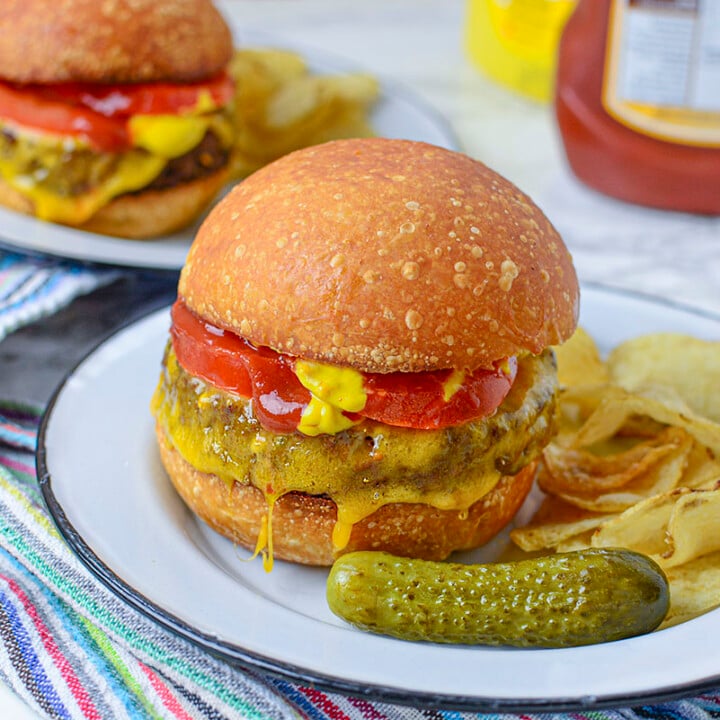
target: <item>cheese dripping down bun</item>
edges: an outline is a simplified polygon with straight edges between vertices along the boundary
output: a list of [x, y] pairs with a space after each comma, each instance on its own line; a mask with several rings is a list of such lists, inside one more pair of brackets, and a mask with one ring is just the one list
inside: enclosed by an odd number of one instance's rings
[[[197, 234], [180, 277], [178, 303], [209, 335], [195, 342], [199, 349], [219, 335], [233, 338], [266, 358], [274, 355], [302, 381], [307, 366], [319, 368], [320, 385], [304, 384], [322, 412], [348, 419], [346, 424], [315, 433], [304, 432], [301, 425], [280, 433], [265, 422], [267, 408], [281, 393], [268, 377], [256, 378], [253, 393], [235, 390], [218, 374], [209, 373], [205, 350], [189, 348], [176, 318], [153, 403], [161, 456], [171, 479], [189, 507], [213, 527], [242, 545], [297, 562], [328, 565], [339, 553], [369, 547], [417, 557], [438, 558], [485, 543], [512, 519], [531, 487], [536, 460], [553, 434], [557, 382], [551, 345], [565, 341], [576, 327], [580, 291], [570, 255], [551, 223], [524, 193], [481, 163], [459, 153], [418, 142], [384, 139], [340, 140], [293, 153], [260, 170], [235, 187], [212, 211]], [[505, 379], [507, 387], [494, 403], [475, 416], [422, 424], [418, 417], [402, 418], [402, 409], [421, 415], [410, 396], [386, 416], [342, 404], [345, 389], [400, 386], [410, 395], [416, 378], [442, 377], [442, 402], [452, 404], [471, 380], [485, 372]], [[336, 383], [336, 394], [323, 387]]]

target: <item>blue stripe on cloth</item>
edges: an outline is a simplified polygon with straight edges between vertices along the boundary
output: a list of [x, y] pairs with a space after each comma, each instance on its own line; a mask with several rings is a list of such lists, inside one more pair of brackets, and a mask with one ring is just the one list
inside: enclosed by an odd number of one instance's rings
[[8, 591], [4, 590], [0, 592], [0, 603], [5, 618], [17, 644], [17, 648], [24, 663], [23, 668], [25, 672], [22, 678], [26, 686], [30, 689], [34, 697], [41, 707], [51, 709], [54, 717], [71, 719], [67, 709], [47, 675], [30, 639], [30, 633], [21, 620], [13, 599]]
[[92, 268], [57, 260], [32, 258], [0, 251], [0, 339], [21, 327], [56, 312], [79, 296], [111, 282], [121, 276], [118, 270]]
[[4, 443], [13, 447], [27, 450], [33, 452], [36, 446], [37, 433], [37, 429], [33, 427], [29, 428], [14, 422], [0, 414], [0, 442]]
[[278, 678], [272, 678], [271, 683], [281, 692], [283, 696], [300, 710], [305, 716], [311, 720], [328, 720], [328, 715], [310, 701], [296, 686], [289, 682]]
[[25, 591], [33, 600], [37, 609], [42, 601], [47, 604], [47, 610], [41, 614], [51, 630], [56, 629], [53, 634], [65, 640], [62, 644], [64, 658], [69, 662], [75, 674], [82, 679], [83, 686], [91, 695], [103, 717], [117, 718], [119, 706], [126, 710], [129, 720], [145, 720], [146, 714], [142, 711], [140, 702], [128, 692], [101, 651], [88, 635], [83, 623], [74, 609], [57, 596], [14, 558], [0, 549], [6, 563], [6, 572], [9, 567]]

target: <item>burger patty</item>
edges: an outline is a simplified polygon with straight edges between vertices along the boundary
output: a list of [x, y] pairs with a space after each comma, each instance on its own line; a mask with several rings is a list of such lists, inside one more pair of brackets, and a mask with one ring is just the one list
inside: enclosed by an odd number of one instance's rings
[[[66, 146], [60, 142], [38, 141], [35, 137], [18, 133], [8, 126], [0, 129], [0, 159], [12, 164], [16, 175], [61, 197], [76, 197], [90, 192], [108, 179], [116, 170], [121, 154], [97, 152], [90, 148], [73, 144]], [[168, 161], [164, 168], [150, 185], [136, 192], [142, 192], [148, 189], [168, 189], [181, 183], [202, 178], [213, 173], [228, 163], [231, 149], [225, 146], [211, 129], [206, 134], [200, 144], [186, 154]], [[143, 154], [145, 150], [133, 149], [130, 153]]]
[[200, 144], [186, 154], [174, 159], [170, 160], [158, 177], [149, 185], [139, 192], [146, 190], [165, 190], [186, 182], [196, 180], [214, 173], [227, 165], [230, 155], [230, 149], [223, 146], [217, 135], [210, 131], [204, 137]]
[[416, 430], [391, 426], [366, 420], [338, 434], [309, 437], [299, 433], [278, 434], [265, 430], [254, 416], [251, 402], [213, 387], [186, 373], [178, 364], [171, 346], [167, 346], [161, 378], [153, 400], [153, 412], [169, 440], [187, 462], [203, 472], [216, 474], [227, 482], [251, 483], [267, 494], [281, 495], [286, 492], [298, 491], [345, 502], [371, 497], [378, 507], [389, 502], [426, 502], [437, 507], [467, 507], [491, 489], [503, 475], [514, 475], [536, 458], [555, 432], [554, 420], [557, 388], [555, 360], [552, 351], [520, 359], [517, 377], [505, 401], [492, 416], [441, 430]]

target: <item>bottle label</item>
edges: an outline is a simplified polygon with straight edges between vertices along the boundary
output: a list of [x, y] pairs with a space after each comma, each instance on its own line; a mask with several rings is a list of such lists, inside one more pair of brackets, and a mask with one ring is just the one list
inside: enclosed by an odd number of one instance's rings
[[639, 132], [665, 141], [709, 147], [720, 147], [720, 0], [612, 0], [602, 98], [604, 109], [617, 121]]

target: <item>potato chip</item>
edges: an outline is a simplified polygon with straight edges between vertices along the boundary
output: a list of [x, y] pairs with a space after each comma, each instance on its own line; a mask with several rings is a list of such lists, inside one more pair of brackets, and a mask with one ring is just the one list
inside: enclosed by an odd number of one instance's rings
[[378, 86], [376, 79], [366, 75], [351, 75], [340, 77], [307, 75], [292, 82], [284, 84], [273, 96], [268, 103], [266, 110], [267, 130], [291, 130], [296, 132], [299, 126], [305, 134], [311, 130], [315, 132], [328, 124], [348, 103], [367, 107], [377, 98]]
[[720, 385], [720, 341], [708, 341], [681, 334], [671, 333], [660, 333], [633, 338], [616, 347], [608, 356], [608, 367], [612, 381], [629, 391], [635, 391], [647, 385], [660, 385], [673, 388], [694, 412], [720, 423], [720, 394], [717, 390]]
[[655, 437], [635, 444], [627, 450], [610, 455], [600, 455], [584, 450], [573, 448], [563, 448], [555, 444], [550, 444], [543, 453], [543, 459], [548, 472], [542, 476], [541, 488], [545, 491], [557, 495], [564, 493], [598, 494], [623, 487], [636, 478], [647, 472], [652, 466], [675, 450], [688, 440], [688, 436], [683, 430], [676, 428], [667, 428]]
[[715, 552], [679, 566], [670, 568], [666, 572], [671, 591], [671, 602], [669, 610], [660, 628], [671, 626], [687, 621], [716, 607], [720, 606], [720, 552]]
[[694, 490], [679, 496], [673, 508], [667, 527], [667, 543], [671, 550], [663, 554], [661, 564], [665, 567], [674, 567], [703, 556], [720, 550], [720, 490]]
[[559, 553], [571, 552], [586, 549], [591, 547], [591, 539], [593, 532], [592, 530], [588, 530], [565, 540], [558, 544], [555, 550]]
[[659, 556], [668, 551], [665, 533], [678, 496], [688, 491], [680, 489], [653, 496], [637, 503], [620, 514], [606, 521], [592, 536], [591, 545], [595, 547], [623, 547], [653, 556]]
[[714, 489], [720, 481], [720, 459], [716, 458], [709, 449], [696, 442], [693, 447], [688, 457], [688, 462], [682, 478], [682, 486], [690, 488]]
[[365, 74], [318, 75], [310, 72], [301, 56], [289, 51], [266, 49], [244, 49], [236, 51], [230, 69], [236, 83], [235, 122], [237, 136], [231, 159], [231, 171], [234, 178], [242, 178], [266, 164], [294, 150], [338, 138], [372, 136], [373, 132], [368, 115], [379, 94], [377, 79]]
[[673, 489], [678, 486], [681, 479], [688, 449], [684, 447], [678, 449], [671, 454], [667, 461], [658, 463], [645, 474], [632, 481], [626, 486], [618, 490], [591, 496], [574, 495], [570, 493], [564, 493], [561, 497], [567, 501], [588, 510], [607, 513], [620, 512], [645, 499]]
[[[689, 435], [679, 428], [669, 428], [662, 435], [662, 440], [643, 442], [619, 456], [600, 457], [570, 449], [562, 450], [553, 445], [546, 448], [543, 457], [548, 470], [538, 475], [537, 483], [543, 491], [554, 495], [577, 507], [596, 512], [620, 512], [643, 499], [674, 489], [681, 480], [693, 443]], [[596, 475], [586, 474], [587, 470], [595, 471]], [[574, 462], [582, 463], [573, 467]]]
[[522, 527], [515, 527], [510, 534], [511, 538], [519, 547], [528, 552], [553, 548], [575, 536], [596, 528], [607, 519], [608, 515], [601, 513], [595, 513], [578, 508], [552, 496], [546, 496], [529, 524]]
[[237, 49], [234, 54], [229, 67], [230, 75], [243, 81], [238, 90], [243, 93], [251, 83], [270, 84], [274, 86], [305, 75], [308, 71], [306, 63], [298, 53], [287, 50], [261, 47]]
[[691, 490], [687, 488], [679, 488], [674, 491], [658, 495], [638, 503], [619, 515], [602, 523], [590, 540], [593, 547], [625, 547], [649, 555], [664, 568], [675, 567], [720, 550], [720, 489], [706, 490]]
[[558, 365], [558, 382], [563, 387], [583, 385], [602, 384], [609, 382], [609, 372], [600, 355], [599, 349], [592, 338], [582, 327], [578, 327], [570, 339], [561, 345], [554, 347]]
[[626, 421], [634, 416], [646, 416], [660, 423], [683, 428], [701, 444], [711, 449], [716, 455], [720, 455], [720, 424], [707, 419], [694, 413], [671, 387], [651, 386], [632, 393], [619, 388], [613, 388], [593, 411], [575, 437], [575, 445], [580, 447], [588, 446], [612, 436], [618, 432]]
[[[559, 395], [559, 406], [558, 410], [559, 430], [558, 441], [562, 444], [574, 445], [574, 438], [580, 428], [603, 402], [609, 402], [613, 397], [625, 391], [605, 383], [591, 385], [573, 386], [562, 389]], [[608, 433], [606, 437], [611, 437], [613, 433]]]

